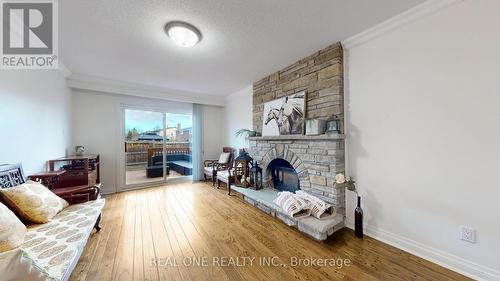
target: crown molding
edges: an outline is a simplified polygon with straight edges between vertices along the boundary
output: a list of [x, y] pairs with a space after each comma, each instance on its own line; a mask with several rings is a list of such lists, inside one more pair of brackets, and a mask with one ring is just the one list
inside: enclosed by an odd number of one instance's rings
[[226, 104], [231, 101], [237, 100], [242, 98], [246, 95], [249, 94], [251, 97], [253, 93], [253, 86], [254, 85], [250, 84], [246, 86], [237, 91], [233, 92], [233, 93], [226, 96], [225, 95], [225, 100]]
[[58, 70], [61, 75], [65, 78], [68, 78], [72, 73], [65, 65], [60, 59], [58, 62]]
[[381, 23], [362, 32], [342, 41], [341, 43], [345, 49], [349, 49], [376, 38], [404, 25], [408, 24], [457, 3], [463, 2], [465, 0], [429, 0], [398, 15], [391, 18]]
[[165, 88], [147, 85], [114, 80], [110, 80], [98, 77], [74, 74], [73, 74], [66, 78], [68, 86], [73, 89], [86, 90], [97, 92], [101, 92], [122, 95], [139, 97], [157, 99], [181, 102], [202, 104], [206, 105], [221, 106], [225, 106], [225, 100], [223, 96], [217, 96], [193, 93]]

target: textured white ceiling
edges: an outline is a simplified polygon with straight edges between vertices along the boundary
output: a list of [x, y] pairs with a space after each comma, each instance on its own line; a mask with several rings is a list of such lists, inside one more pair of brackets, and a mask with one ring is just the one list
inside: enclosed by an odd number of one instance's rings
[[[246, 1], [214, 0], [150, 0], [146, 1], [130, 0], [60, 0], [60, 53], [62, 61], [76, 75], [88, 75], [107, 79], [141, 84], [203, 95], [227, 95], [309, 54], [337, 41], [343, 40], [423, 2], [423, 0], [251, 0]], [[164, 33], [163, 24], [173, 20], [183, 20], [197, 26], [203, 34], [203, 40], [193, 48], [182, 48], [172, 43]]]

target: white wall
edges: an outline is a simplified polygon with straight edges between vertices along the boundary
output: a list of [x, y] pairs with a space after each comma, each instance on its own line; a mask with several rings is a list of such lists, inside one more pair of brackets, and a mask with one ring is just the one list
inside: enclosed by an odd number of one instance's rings
[[[383, 240], [473, 276], [492, 279], [500, 277], [500, 214], [498, 174], [500, 154], [500, 16], [500, 0], [471, 0], [458, 3], [349, 49], [346, 53], [348, 75], [346, 101], [348, 128], [347, 152], [349, 173], [357, 180], [362, 196], [368, 233]], [[477, 229], [477, 244], [459, 241], [459, 227], [462, 223]], [[348, 196], [348, 212], [351, 222], [354, 197]]]
[[73, 126], [72, 139], [73, 145], [84, 145], [86, 153], [95, 153], [100, 154], [101, 167], [100, 165], [102, 188], [102, 193], [109, 193], [115, 192], [117, 183], [116, 181], [117, 177], [116, 170], [118, 152], [116, 139], [118, 138], [119, 134], [118, 122], [119, 102], [115, 96], [98, 94], [91, 94], [79, 92], [73, 90]]
[[71, 105], [70, 101], [71, 95], [63, 76], [57, 71], [31, 70], [2, 70], [0, 76], [0, 163], [11, 163], [22, 162], [26, 176], [38, 172], [43, 171], [47, 168], [46, 164], [48, 160], [65, 156], [70, 143]]
[[[121, 117], [123, 104], [134, 107], [155, 108], [159, 110], [169, 110], [167, 112], [191, 114], [192, 110], [192, 104], [133, 97], [96, 92], [73, 90], [73, 145], [85, 145], [87, 153], [99, 153], [101, 157], [101, 179], [103, 186], [103, 193], [112, 193], [118, 190], [118, 186], [122, 184], [118, 179], [122, 177], [119, 170], [121, 166], [120, 151], [123, 147], [123, 141]], [[202, 140], [204, 147], [204, 153], [210, 157], [218, 156], [223, 143], [222, 134], [218, 132], [221, 128], [223, 107], [203, 106], [204, 136]], [[203, 160], [206, 157], [202, 155]]]
[[224, 143], [225, 130], [224, 126], [225, 122], [224, 117], [224, 108], [216, 106], [203, 105], [203, 113], [202, 119], [203, 125], [202, 132], [203, 136], [202, 141], [203, 150], [202, 157], [203, 160], [210, 159], [218, 159], [222, 150]]
[[244, 138], [235, 136], [235, 132], [240, 129], [252, 129], [252, 106], [253, 102], [252, 98], [253, 92], [253, 86], [250, 85], [232, 94], [226, 98], [226, 103], [224, 115], [226, 132], [225, 139], [225, 144], [236, 149], [241, 148], [248, 148], [249, 146], [248, 142]]

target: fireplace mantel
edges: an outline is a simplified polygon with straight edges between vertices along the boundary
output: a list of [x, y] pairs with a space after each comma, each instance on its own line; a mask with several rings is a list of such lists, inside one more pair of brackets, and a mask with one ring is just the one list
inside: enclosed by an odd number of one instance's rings
[[283, 135], [279, 136], [249, 137], [248, 140], [253, 141], [263, 141], [284, 140], [282, 141], [291, 140], [296, 140], [298, 141], [303, 140], [307, 141], [318, 140], [342, 140], [346, 138], [345, 134], [325, 134], [321, 135]]

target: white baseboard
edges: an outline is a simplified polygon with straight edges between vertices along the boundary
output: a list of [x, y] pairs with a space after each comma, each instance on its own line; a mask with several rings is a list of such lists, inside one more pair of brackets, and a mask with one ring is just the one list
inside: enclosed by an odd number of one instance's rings
[[[477, 280], [500, 281], [500, 272], [490, 268], [480, 265], [443, 251], [393, 233], [367, 225], [365, 228], [366, 235], [385, 243], [410, 253], [414, 255], [444, 267], [469, 277]], [[349, 217], [346, 221], [346, 226], [352, 229], [353, 227], [353, 221]]]

